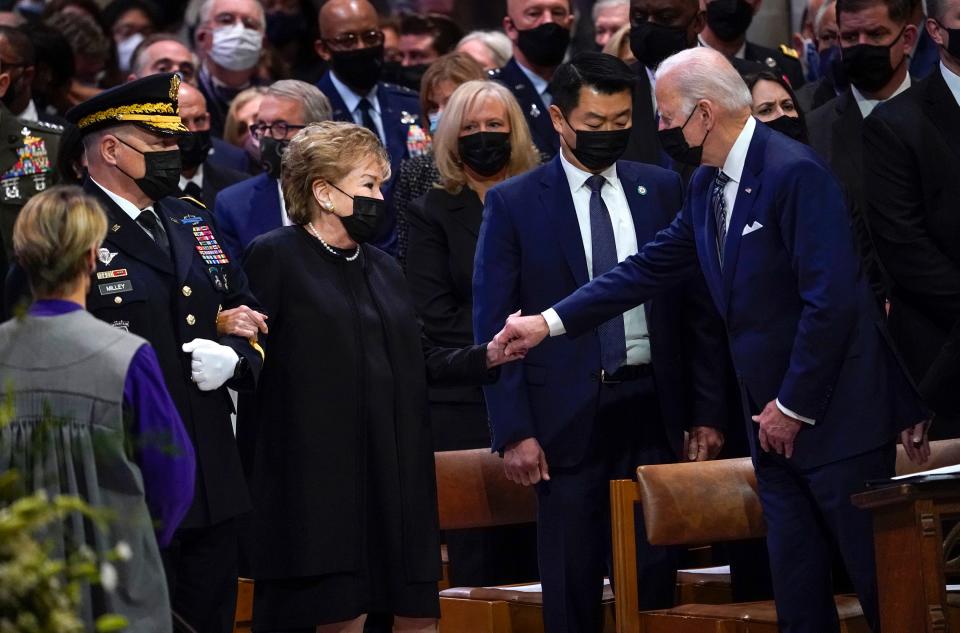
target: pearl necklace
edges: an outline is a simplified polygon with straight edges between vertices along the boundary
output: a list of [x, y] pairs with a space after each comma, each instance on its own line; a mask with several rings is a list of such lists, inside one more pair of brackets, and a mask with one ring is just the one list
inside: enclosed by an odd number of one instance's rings
[[319, 234], [313, 226], [312, 222], [308, 222], [306, 225], [308, 230], [322, 245], [326, 250], [335, 256], [342, 257], [349, 262], [356, 260], [359, 255], [360, 247], [358, 244], [353, 255], [347, 256], [343, 255], [335, 250], [329, 245], [325, 241]]

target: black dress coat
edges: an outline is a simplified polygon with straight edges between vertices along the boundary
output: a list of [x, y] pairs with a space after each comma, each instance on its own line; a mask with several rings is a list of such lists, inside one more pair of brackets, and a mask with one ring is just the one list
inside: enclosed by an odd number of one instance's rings
[[893, 283], [889, 327], [909, 370], [936, 413], [956, 417], [960, 412], [960, 357], [958, 324], [960, 320], [960, 176], [960, 109], [939, 68], [905, 92], [878, 106], [864, 124], [864, 162], [867, 215], [880, 257]]
[[290, 578], [359, 571], [364, 532], [364, 425], [361, 420], [363, 399], [374, 398], [358, 375], [364, 360], [358, 357], [363, 334], [355, 321], [344, 266], [360, 265], [382, 321], [395, 383], [393, 389], [403, 515], [403, 558], [407, 582], [432, 582], [441, 577], [433, 445], [427, 410], [427, 384], [481, 384], [497, 377], [486, 369], [486, 346], [450, 349], [432, 347], [423, 336], [403, 274], [392, 256], [364, 244], [361, 262], [347, 262], [328, 253], [302, 226], [281, 227], [253, 240], [245, 255], [244, 266], [270, 320], [268, 340], [271, 361], [265, 365], [255, 398], [241, 404], [238, 433], [252, 443], [252, 491], [255, 506], [254, 523], [258, 550], [254, 563], [256, 578]]

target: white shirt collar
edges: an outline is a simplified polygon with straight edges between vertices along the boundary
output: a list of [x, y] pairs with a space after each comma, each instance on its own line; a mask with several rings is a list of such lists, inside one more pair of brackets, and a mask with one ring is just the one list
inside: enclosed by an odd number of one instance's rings
[[[869, 99], [862, 94], [856, 87], [851, 84], [851, 90], [863, 118], [865, 118], [870, 115], [875, 107], [883, 100]], [[911, 78], [909, 73], [906, 73], [904, 80], [894, 93], [889, 98], [896, 96], [908, 89], [911, 85]]]
[[526, 76], [530, 80], [538, 94], [541, 95], [546, 92], [549, 86], [549, 82], [538, 75], [526, 67], [518, 60], [516, 60], [519, 68]]
[[[594, 175], [575, 166], [567, 159], [561, 150], [559, 153], [563, 169], [572, 191], [576, 191], [583, 187], [587, 186], [587, 180]], [[619, 188], [619, 181], [616, 168], [616, 163], [615, 163], [598, 174], [605, 178], [607, 182], [614, 186], [615, 188]]]
[[348, 112], [353, 113], [357, 108], [361, 99], [366, 98], [371, 104], [375, 112], [380, 113], [379, 104], [377, 97], [377, 88], [376, 84], [366, 95], [360, 95], [355, 92], [340, 80], [331, 69], [330, 74], [331, 81], [339, 94], [343, 100]]
[[39, 117], [37, 108], [35, 102], [31, 99], [28, 103], [25, 109], [17, 116], [22, 119], [30, 121], [39, 121]]
[[[746, 39], [733, 57], [740, 59], [745, 59]], [[713, 49], [701, 38], [703, 37], [698, 36], [698, 41], [700, 46], [701, 46]]]
[[183, 190], [188, 183], [192, 182], [202, 189], [203, 185], [203, 164], [200, 164], [192, 178], [186, 178], [181, 173], [179, 184], [180, 189]]
[[730, 150], [725, 160], [722, 170], [730, 179], [733, 182], [739, 183], [741, 181], [747, 155], [756, 127], [756, 120], [751, 115], [747, 120], [744, 126]]
[[956, 75], [940, 61], [940, 71], [948, 88], [959, 105], [960, 105], [960, 76]]
[[[132, 220], [136, 221], [142, 211], [135, 204], [124, 198], [123, 198], [106, 188], [91, 177], [91, 181], [104, 191], [104, 193], [128, 215]], [[147, 205], [143, 210], [153, 209], [152, 205]]]

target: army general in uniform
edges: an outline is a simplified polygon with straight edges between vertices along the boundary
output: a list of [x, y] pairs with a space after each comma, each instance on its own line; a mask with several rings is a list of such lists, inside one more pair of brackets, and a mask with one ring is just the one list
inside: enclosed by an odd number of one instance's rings
[[100, 251], [86, 306], [97, 318], [147, 339], [156, 350], [165, 381], [192, 441], [198, 461], [194, 501], [173, 541], [163, 554], [174, 611], [200, 633], [216, 633], [232, 631], [237, 582], [237, 517], [251, 508], [231, 424], [232, 403], [226, 387], [242, 390], [252, 389], [263, 363], [263, 351], [257, 343], [258, 328], [266, 329], [242, 270], [219, 245], [212, 217], [199, 203], [169, 197], [177, 192], [181, 170], [177, 138], [189, 133], [180, 120], [177, 101], [179, 78], [172, 74], [157, 74], [119, 86], [74, 107], [66, 116], [80, 131], [88, 170], [83, 189], [100, 200], [108, 214], [108, 233]]

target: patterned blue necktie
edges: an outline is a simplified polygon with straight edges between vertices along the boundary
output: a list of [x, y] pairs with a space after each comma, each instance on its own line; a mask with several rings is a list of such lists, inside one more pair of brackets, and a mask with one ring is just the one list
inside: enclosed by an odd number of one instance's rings
[[726, 184], [730, 181], [730, 177], [720, 170], [714, 181], [712, 190], [711, 203], [716, 225], [719, 261], [722, 268], [727, 228], [727, 211], [725, 198], [723, 194]]
[[[606, 181], [602, 175], [593, 175], [586, 181], [591, 191], [590, 206], [590, 215], [592, 258], [592, 273], [595, 278], [612, 269], [618, 262], [614, 232], [610, 215], [601, 195], [601, 190]], [[614, 372], [626, 361], [626, 348], [623, 315], [618, 315], [599, 326], [598, 331], [601, 348], [601, 366], [608, 375]]]

